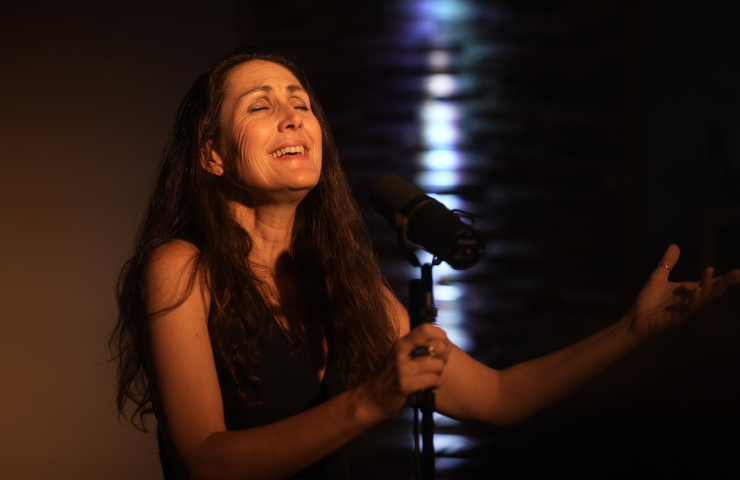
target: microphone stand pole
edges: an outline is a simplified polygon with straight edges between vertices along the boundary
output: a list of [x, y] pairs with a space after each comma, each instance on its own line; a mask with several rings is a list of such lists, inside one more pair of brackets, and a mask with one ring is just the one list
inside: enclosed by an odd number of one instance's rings
[[[414, 408], [415, 418], [415, 429], [418, 422], [418, 408], [422, 413], [421, 433], [423, 446], [420, 460], [418, 456], [418, 432], [415, 430], [417, 480], [433, 480], [435, 475], [435, 453], [433, 441], [434, 433], [434, 426], [433, 413], [435, 409], [435, 394], [430, 388], [410, 395], [409, 404]], [[415, 279], [409, 280], [409, 309], [411, 329], [425, 322], [434, 323], [437, 315], [437, 310], [433, 302], [432, 264], [423, 264], [421, 268], [421, 279]]]
[[[433, 291], [432, 266], [442, 262], [436, 256], [430, 264], [421, 265], [417, 257], [408, 242], [408, 217], [400, 214], [395, 214], [395, 223], [397, 234], [397, 242], [412, 266], [421, 267], [421, 279], [413, 279], [409, 281], [409, 305], [410, 325], [412, 329], [424, 322], [434, 323], [437, 315], [437, 310], [434, 306]], [[435, 409], [435, 393], [430, 389], [417, 392], [409, 396], [408, 403], [414, 410], [414, 427], [417, 480], [434, 480], [435, 474], [435, 454], [433, 442], [434, 428], [433, 413]], [[419, 455], [418, 433], [418, 409], [422, 411], [422, 422], [421, 429], [423, 448], [421, 455]]]

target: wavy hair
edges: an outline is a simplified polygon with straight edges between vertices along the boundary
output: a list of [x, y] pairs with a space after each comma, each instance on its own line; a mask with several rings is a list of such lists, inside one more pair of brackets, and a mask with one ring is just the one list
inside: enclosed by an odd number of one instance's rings
[[[261, 53], [252, 49], [240, 49], [223, 56], [197, 79], [182, 102], [162, 156], [155, 184], [129, 260], [122, 266], [117, 283], [118, 319], [108, 342], [113, 360], [117, 361], [117, 407], [120, 415], [126, 416], [125, 408], [129, 400], [136, 407], [129, 418], [136, 427], [146, 430], [143, 417], [153, 411], [144, 354], [144, 332], [146, 324], [144, 277], [146, 265], [155, 249], [175, 240], [186, 240], [199, 249], [191, 264], [189, 292], [193, 287], [196, 274], [200, 271], [211, 298], [208, 326], [215, 359], [225, 375], [234, 383], [245, 406], [259, 403], [260, 381], [254, 370], [260, 350], [268, 345], [264, 325], [269, 312], [261, 294], [262, 283], [247, 260], [253, 247], [250, 234], [237, 223], [228, 205], [228, 175], [216, 176], [205, 171], [201, 164], [201, 153], [207, 141], [218, 139], [221, 129], [219, 118], [227, 75], [235, 66], [254, 60], [264, 60], [283, 66], [294, 74], [308, 94], [311, 107], [321, 126], [323, 155], [320, 180], [298, 206], [295, 217], [291, 250], [304, 289], [320, 308], [323, 327], [345, 362], [340, 375], [347, 388], [356, 386], [372, 374], [392, 346], [396, 336], [388, 311], [387, 286], [374, 253], [366, 227], [346, 181], [335, 145], [319, 102], [309, 81], [293, 60], [284, 56]], [[257, 401], [247, 401], [247, 390], [256, 391]], [[300, 349], [302, 335], [296, 335]]]

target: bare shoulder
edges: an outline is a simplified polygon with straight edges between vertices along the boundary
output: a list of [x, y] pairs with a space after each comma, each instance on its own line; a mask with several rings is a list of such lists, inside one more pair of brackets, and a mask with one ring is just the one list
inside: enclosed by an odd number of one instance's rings
[[173, 240], [154, 250], [148, 260], [147, 267], [147, 276], [151, 275], [155, 277], [168, 274], [179, 273], [188, 268], [188, 266], [194, 262], [200, 252], [193, 244], [184, 240]]
[[[145, 273], [145, 285], [147, 312], [151, 314], [163, 309], [170, 308], [192, 296], [196, 286], [202, 287], [201, 275], [197, 270], [197, 260], [200, 252], [192, 243], [182, 240], [174, 240], [156, 249], [150, 256], [147, 262]], [[198, 289], [204, 296], [203, 288]]]

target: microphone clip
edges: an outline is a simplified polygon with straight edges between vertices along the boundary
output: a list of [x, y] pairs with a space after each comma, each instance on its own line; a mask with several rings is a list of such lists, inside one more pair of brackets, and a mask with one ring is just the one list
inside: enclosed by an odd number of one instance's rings
[[[437, 201], [427, 197], [421, 201], [412, 203], [409, 208], [405, 209], [403, 212], [394, 214], [394, 226], [396, 230], [396, 237], [397, 243], [409, 263], [414, 267], [421, 267], [422, 265], [414, 249], [410, 244], [408, 238], [409, 220], [418, 209], [427, 204]], [[459, 209], [453, 209], [449, 211], [454, 214], [459, 218], [468, 220], [467, 224], [474, 229], [476, 226], [475, 215]], [[435, 255], [433, 255], [432, 266], [440, 265], [443, 260]], [[421, 246], [420, 246], [424, 251], [429, 251]]]

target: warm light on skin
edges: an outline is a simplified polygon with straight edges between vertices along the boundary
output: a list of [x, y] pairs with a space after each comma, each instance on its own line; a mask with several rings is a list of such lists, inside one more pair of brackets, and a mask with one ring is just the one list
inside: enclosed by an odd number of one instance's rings
[[[322, 147], [321, 140], [321, 130], [318, 120], [311, 110], [309, 97], [293, 74], [282, 66], [267, 61], [255, 60], [237, 66], [228, 74], [225, 84], [225, 93], [221, 114], [222, 133], [218, 145], [209, 152], [212, 167], [225, 164], [238, 173], [239, 182], [253, 206], [268, 204], [298, 204], [318, 182], [321, 170]], [[301, 155], [286, 155], [276, 158], [271, 155], [278, 149], [292, 146], [303, 146], [307, 151]], [[218, 170], [210, 169], [214, 173], [219, 174]]]
[[[309, 97], [292, 73], [280, 65], [260, 60], [254, 60], [234, 67], [226, 77], [224, 97], [220, 113], [221, 133], [217, 141], [209, 142], [203, 152], [203, 168], [216, 175], [225, 175], [224, 167], [240, 188], [231, 192], [230, 205], [236, 220], [248, 232], [255, 243], [250, 258], [251, 263], [273, 270], [278, 259], [290, 249], [296, 207], [319, 181], [322, 163], [322, 137], [319, 122], [311, 110]], [[277, 158], [272, 156], [278, 149], [300, 145], [305, 149], [302, 155], [284, 155]]]

